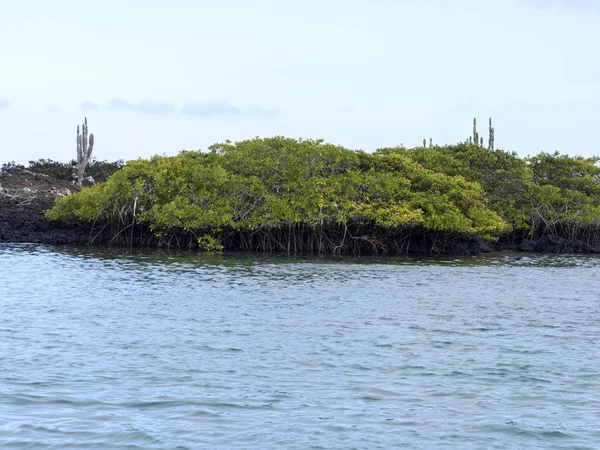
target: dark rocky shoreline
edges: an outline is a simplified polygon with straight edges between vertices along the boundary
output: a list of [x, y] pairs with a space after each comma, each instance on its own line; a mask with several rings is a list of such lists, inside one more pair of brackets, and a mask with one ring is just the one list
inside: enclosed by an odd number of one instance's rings
[[0, 242], [7, 243], [31, 243], [81, 245], [86, 244], [89, 240], [89, 231], [80, 226], [72, 226], [52, 221], [44, 217], [44, 212], [52, 206], [56, 198], [78, 190], [76, 186], [68, 182], [25, 170], [13, 170], [0, 173]]
[[[0, 173], [0, 243], [32, 243], [58, 245], [88, 245], [90, 238], [90, 226], [72, 225], [48, 220], [43, 213], [52, 206], [56, 198], [78, 190], [77, 186], [66, 181], [21, 169]], [[490, 244], [479, 238], [457, 240], [451, 247], [446, 247], [443, 253], [461, 255], [488, 253], [498, 251], [512, 251], [546, 253], [600, 253], [600, 248], [595, 248], [584, 242], [569, 240], [556, 236], [546, 236], [534, 242], [523, 238], [516, 238], [511, 242], [501, 240], [495, 244]], [[431, 254], [430, 249], [417, 247], [410, 252], [417, 254]]]

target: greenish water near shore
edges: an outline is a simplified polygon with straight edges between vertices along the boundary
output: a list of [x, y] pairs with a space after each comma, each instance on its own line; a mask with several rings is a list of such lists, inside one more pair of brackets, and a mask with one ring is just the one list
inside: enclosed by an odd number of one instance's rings
[[479, 448], [594, 449], [600, 441], [600, 376], [598, 336], [600, 257], [503, 253], [456, 258], [309, 258], [175, 252], [149, 252], [0, 244], [0, 447], [5, 448], [185, 449], [208, 448]]

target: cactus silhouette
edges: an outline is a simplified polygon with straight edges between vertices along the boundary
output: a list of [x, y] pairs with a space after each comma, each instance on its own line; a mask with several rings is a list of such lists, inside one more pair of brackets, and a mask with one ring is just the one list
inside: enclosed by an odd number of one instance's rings
[[77, 182], [78, 186], [82, 186], [82, 183], [85, 170], [88, 164], [93, 150], [94, 142], [94, 135], [92, 134], [88, 135], [88, 130], [87, 117], [86, 117], [81, 129], [81, 134], [79, 124], [77, 127]]

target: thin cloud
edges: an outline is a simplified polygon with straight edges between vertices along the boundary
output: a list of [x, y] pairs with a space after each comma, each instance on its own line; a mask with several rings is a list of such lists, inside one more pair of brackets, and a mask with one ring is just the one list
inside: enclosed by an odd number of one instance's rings
[[170, 103], [165, 101], [153, 99], [145, 99], [138, 103], [132, 103], [122, 99], [116, 98], [118, 99], [113, 99], [108, 102], [108, 109], [115, 110], [128, 110], [140, 112], [146, 114], [150, 114], [154, 115], [159, 114], [169, 114], [174, 112], [175, 110], [174, 106]]
[[0, 99], [0, 109], [8, 108], [10, 107], [10, 103], [8, 101]]
[[53, 103], [47, 106], [47, 112], [54, 113], [62, 111], [60, 105]]
[[264, 115], [268, 116], [281, 114], [283, 111], [279, 109], [275, 109], [265, 108], [257, 106], [251, 106], [242, 111], [243, 113], [251, 115]]
[[597, 0], [556, 0], [552, 1], [544, 0], [521, 0], [526, 4], [533, 6], [537, 8], [544, 9], [555, 7], [562, 7], [568, 9], [580, 10], [593, 11], [600, 12], [600, 8], [598, 4]]
[[[253, 116], [262, 116], [280, 114], [281, 110], [275, 109], [271, 109], [258, 106], [251, 106], [242, 108], [223, 101], [199, 101], [187, 103], [182, 108], [177, 108], [171, 103], [167, 101], [155, 99], [145, 99], [137, 103], [133, 103], [120, 98], [116, 98], [109, 101], [107, 107], [110, 110], [133, 111], [151, 115], [164, 115], [178, 113], [185, 115], [206, 117], [215, 116], [234, 116], [238, 115]], [[90, 102], [85, 102], [81, 105], [83, 109], [92, 109], [96, 106]]]
[[185, 115], [200, 116], [233, 115], [241, 115], [256, 116], [280, 114], [282, 110], [264, 108], [259, 106], [253, 106], [242, 108], [223, 101], [200, 101], [198, 102], [192, 102], [185, 105], [181, 108], [180, 112]]
[[149, 114], [168, 114], [172, 113], [176, 110], [171, 103], [161, 100], [145, 99], [137, 105], [137, 110], [144, 113]]
[[243, 112], [237, 107], [226, 102], [220, 101], [204, 101], [202, 102], [195, 102], [189, 103], [183, 106], [180, 112], [187, 115], [200, 116], [230, 115], [238, 115]]
[[86, 111], [90, 111], [98, 109], [98, 106], [94, 103], [90, 101], [83, 101], [80, 105], [81, 110]]
[[108, 102], [108, 109], [115, 110], [134, 110], [136, 109], [135, 105], [126, 101], [122, 99], [116, 98], [118, 99], [113, 99]]

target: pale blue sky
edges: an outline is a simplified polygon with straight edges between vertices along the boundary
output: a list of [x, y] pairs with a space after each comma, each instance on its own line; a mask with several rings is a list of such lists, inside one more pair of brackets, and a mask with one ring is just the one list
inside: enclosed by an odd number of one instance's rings
[[205, 149], [214, 142], [279, 135], [312, 138], [370, 151], [382, 146], [415, 145], [432, 137], [435, 143], [454, 143], [469, 136], [473, 116], [479, 117], [481, 135], [487, 136], [487, 118], [492, 116], [496, 130], [496, 146], [525, 155], [545, 151], [587, 155], [600, 154], [597, 130], [600, 125], [600, 2], [593, 0], [307, 0], [292, 2], [277, 0], [169, 0], [105, 0], [101, 2], [24, 0], [2, 3], [0, 15], [0, 162], [48, 158], [66, 161], [75, 157], [76, 126], [86, 115], [96, 139], [95, 156], [101, 159], [129, 159], [157, 154], [174, 154], [183, 149]]

